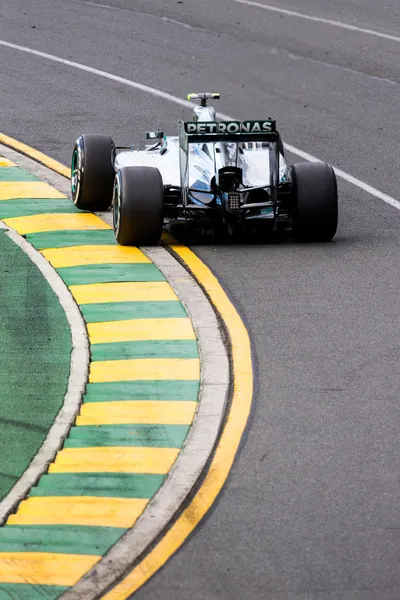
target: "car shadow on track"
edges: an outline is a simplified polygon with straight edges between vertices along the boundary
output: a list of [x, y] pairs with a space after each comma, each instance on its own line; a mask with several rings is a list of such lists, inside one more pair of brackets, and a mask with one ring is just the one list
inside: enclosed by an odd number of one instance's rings
[[286, 246], [311, 247], [315, 248], [319, 247], [323, 248], [341, 242], [346, 242], [347, 238], [338, 236], [329, 242], [298, 242], [293, 240], [290, 231], [270, 231], [259, 233], [237, 233], [232, 235], [203, 233], [185, 231], [184, 227], [180, 227], [176, 229], [172, 227], [169, 232], [178, 243], [188, 246], [212, 246], [251, 247], [267, 246], [265, 247]]
[[249, 233], [243, 232], [231, 234], [224, 232], [201, 232], [194, 230], [185, 230], [185, 226], [175, 226], [170, 228], [169, 232], [175, 240], [188, 246], [227, 245], [231, 246], [248, 245], [280, 245], [289, 243], [293, 243], [289, 233], [280, 231], [270, 231], [259, 233]]

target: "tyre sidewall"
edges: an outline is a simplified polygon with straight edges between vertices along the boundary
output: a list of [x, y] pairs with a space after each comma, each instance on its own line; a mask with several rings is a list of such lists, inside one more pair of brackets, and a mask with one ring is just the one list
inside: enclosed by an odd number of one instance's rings
[[74, 156], [77, 161], [77, 171], [75, 179], [76, 184], [74, 187], [74, 178], [72, 172], [71, 179], [71, 189], [72, 199], [76, 207], [82, 210], [97, 211], [104, 211], [111, 205], [114, 177], [115, 174], [112, 162], [112, 153], [114, 148], [114, 144], [110, 136], [87, 134], [79, 137], [75, 144], [72, 157], [72, 169], [74, 165]]
[[336, 177], [332, 167], [326, 163], [297, 163], [290, 168], [289, 175], [292, 184], [293, 212], [293, 236], [296, 241], [330, 241], [334, 236], [337, 230], [338, 214], [337, 187]]
[[114, 217], [114, 229], [117, 241], [122, 245], [157, 245], [162, 233], [163, 221], [163, 204], [164, 192], [162, 178], [158, 169], [151, 167], [124, 167], [117, 172], [114, 184], [114, 200], [113, 205]]

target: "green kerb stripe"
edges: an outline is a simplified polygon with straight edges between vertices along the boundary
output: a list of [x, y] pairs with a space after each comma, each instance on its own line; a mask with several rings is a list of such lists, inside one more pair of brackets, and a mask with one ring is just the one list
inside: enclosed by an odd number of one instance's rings
[[150, 499], [156, 492], [163, 483], [165, 479], [165, 475], [120, 473], [116, 474], [103, 472], [105, 473], [92, 473], [48, 474], [41, 477], [38, 486], [32, 489], [30, 496], [86, 496], [109, 497], [140, 498]]
[[197, 401], [199, 392], [199, 381], [176, 381], [172, 380], [168, 381], [160, 380], [162, 381], [139, 381], [127, 382], [91, 383], [87, 385], [84, 402], [97, 402], [117, 400], [172, 400]]
[[110, 321], [151, 318], [183, 318], [187, 316], [186, 312], [182, 305], [179, 301], [149, 301], [147, 302], [137, 301], [131, 302], [116, 302], [80, 305], [80, 309], [86, 322], [90, 323]]
[[41, 180], [33, 174], [18, 167], [0, 167], [0, 181], [9, 182], [39, 181]]
[[1, 219], [35, 215], [45, 213], [50, 213], [54, 212], [61, 213], [74, 213], [78, 212], [70, 200], [66, 199], [17, 199], [13, 200], [2, 200], [0, 203], [0, 217]]
[[0, 583], [0, 600], [56, 600], [69, 588], [64, 586], [30, 585], [32, 584], [18, 584]]
[[137, 358], [199, 358], [196, 340], [157, 340], [155, 341], [146, 341], [118, 342], [95, 344], [91, 344], [91, 361], [121, 360]]
[[133, 425], [84, 426], [77, 426], [72, 428], [69, 436], [64, 445], [64, 448], [98, 447], [115, 446], [148, 447], [181, 448], [183, 444], [190, 427], [187, 425], [151, 425], [135, 424]]
[[124, 264], [114, 264], [113, 263], [98, 265], [87, 265], [75, 267], [67, 267], [56, 269], [64, 281], [69, 286], [74, 285], [115, 282], [134, 281], [140, 281], [144, 282], [151, 281], [165, 281], [164, 277], [155, 265], [146, 263]]
[[41, 552], [75, 554], [104, 555], [126, 530], [122, 528], [78, 526], [71, 525], [31, 526], [11, 526], [0, 528], [0, 547], [2, 552]]
[[114, 231], [112, 230], [93, 230], [81, 231], [73, 230], [53, 231], [27, 234], [26, 238], [36, 249], [58, 248], [85, 245], [116, 245]]

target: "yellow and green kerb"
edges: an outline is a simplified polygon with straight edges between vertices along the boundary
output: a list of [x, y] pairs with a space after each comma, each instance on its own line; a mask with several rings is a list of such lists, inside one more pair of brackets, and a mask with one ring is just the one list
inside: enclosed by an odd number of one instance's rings
[[163, 483], [180, 452], [196, 412], [199, 391], [200, 365], [196, 337], [186, 311], [159, 269], [137, 248], [120, 247], [116, 244], [112, 228], [95, 215], [78, 211], [69, 199], [49, 185], [0, 156], [0, 219], [27, 239], [53, 266], [69, 288], [81, 311], [87, 326], [91, 357], [89, 378], [80, 413], [64, 444], [46, 473], [0, 529], [0, 600], [16, 597], [20, 600], [55, 599], [82, 577], [136, 521]]

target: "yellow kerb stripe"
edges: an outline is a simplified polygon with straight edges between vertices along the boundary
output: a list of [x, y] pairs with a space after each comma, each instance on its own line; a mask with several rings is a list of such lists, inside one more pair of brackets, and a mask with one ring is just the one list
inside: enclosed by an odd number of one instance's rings
[[74, 497], [63, 497], [33, 497], [20, 503], [17, 514], [10, 516], [6, 524], [11, 525], [76, 525], [122, 527], [131, 527], [146, 507], [149, 499], [133, 498], [91, 497], [86, 496]]
[[17, 165], [15, 163], [8, 159], [4, 157], [0, 156], [0, 167], [16, 167]]
[[207, 291], [228, 329], [232, 344], [233, 378], [234, 384], [230, 411], [212, 460], [205, 478], [195, 496], [166, 534], [136, 567], [114, 588], [103, 596], [102, 600], [126, 600], [166, 563], [173, 553], [180, 547], [209, 509], [220, 491], [229, 473], [249, 415], [252, 397], [252, 370], [250, 340], [244, 324], [215, 277], [203, 263], [186, 247], [177, 245], [172, 247], [188, 266]]
[[0, 143], [4, 144], [15, 150], [17, 150], [39, 162], [45, 165], [51, 169], [59, 173], [68, 179], [71, 174], [71, 169], [65, 166], [35, 149], [0, 132]]
[[3, 220], [10, 227], [14, 229], [21, 234], [36, 233], [49, 231], [70, 230], [97, 230], [111, 229], [111, 226], [106, 223], [96, 216], [92, 214], [67, 213], [63, 214], [58, 213], [54, 214], [46, 214], [9, 218]]
[[0, 552], [0, 582], [5, 583], [47, 585], [72, 586], [90, 569], [99, 561], [101, 557], [95, 556], [54, 553], [29, 552]]
[[76, 285], [69, 288], [78, 304], [117, 302], [142, 301], [144, 302], [151, 301], [176, 301], [177, 297], [170, 285], [166, 282], [123, 282], [119, 283], [104, 283], [96, 284]]
[[72, 247], [48, 249], [41, 252], [45, 258], [56, 268], [67, 267], [71, 267], [89, 264], [120, 263], [152, 263], [137, 247], [129, 247], [106, 245], [85, 245]]
[[90, 425], [142, 424], [181, 425], [191, 425], [197, 408], [197, 402], [191, 401], [113, 401], [111, 402], [90, 402], [82, 405], [81, 412], [77, 419], [77, 426]]
[[165, 474], [169, 472], [179, 453], [180, 449], [170, 448], [144, 447], [95, 447], [91, 448], [69, 448], [62, 450], [58, 453], [54, 463], [50, 466], [49, 473], [89, 473], [94, 472], [133, 473]]
[[66, 196], [47, 183], [39, 181], [33, 181], [15, 182], [0, 182], [0, 200], [21, 199], [26, 198], [33, 199], [37, 198], [44, 199], [66, 198]]
[[195, 336], [191, 322], [189, 318], [171, 318], [155, 319], [136, 319], [121, 321], [113, 321], [88, 324], [89, 339], [92, 344], [103, 343], [147, 340], [145, 341], [158, 340], [194, 340]]
[[104, 382], [133, 381], [144, 380], [199, 380], [200, 376], [200, 364], [199, 359], [132, 359], [128, 360], [97, 361], [90, 364], [89, 383]]

